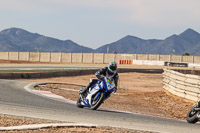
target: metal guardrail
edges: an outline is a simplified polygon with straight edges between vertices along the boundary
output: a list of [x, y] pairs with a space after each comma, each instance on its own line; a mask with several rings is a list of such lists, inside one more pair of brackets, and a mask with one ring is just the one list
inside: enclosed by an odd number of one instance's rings
[[[70, 76], [87, 75], [91, 74], [95, 74], [99, 69], [95, 68], [97, 69], [92, 68], [94, 69], [82, 70], [74, 70], [66, 71], [44, 72], [16, 72], [18, 73], [12, 72], [4, 73], [0, 73], [0, 79], [23, 79], [40, 78], [46, 78], [53, 77]], [[132, 72], [147, 73], [161, 73], [164, 71], [161, 69], [139, 69], [123, 68], [119, 68], [116, 70], [120, 73]]]
[[175, 71], [174, 70], [164, 69], [163, 78], [164, 76], [163, 83], [163, 88], [175, 95], [178, 96], [195, 101], [198, 101], [200, 98], [200, 76], [197, 75], [185, 74]]

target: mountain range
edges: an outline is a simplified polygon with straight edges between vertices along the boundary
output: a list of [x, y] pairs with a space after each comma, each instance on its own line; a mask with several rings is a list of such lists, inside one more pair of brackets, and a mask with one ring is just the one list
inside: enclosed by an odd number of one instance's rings
[[124, 53], [147, 54], [175, 54], [180, 55], [186, 53], [193, 55], [200, 55], [200, 34], [192, 29], [187, 29], [182, 33], [178, 35], [174, 34], [175, 35], [170, 36], [163, 40], [155, 39], [150, 39], [146, 40], [133, 36], [128, 35], [121, 39], [115, 42], [108, 44], [103, 45], [97, 49], [93, 49], [86, 47], [80, 45], [70, 40], [61, 40], [50, 37], [43, 36], [37, 33], [32, 33], [20, 28], [11, 28], [0, 31], [0, 51], [5, 51], [12, 52], [16, 51], [21, 52], [33, 52], [37, 51], [42, 52], [60, 52], [89, 53], [93, 52], [96, 53], [106, 53], [108, 46], [110, 52], [116, 51], [119, 53]]

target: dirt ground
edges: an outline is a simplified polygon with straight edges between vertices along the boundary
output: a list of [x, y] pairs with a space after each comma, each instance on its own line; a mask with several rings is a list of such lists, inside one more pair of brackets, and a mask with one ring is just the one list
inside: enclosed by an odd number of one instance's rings
[[[174, 96], [167, 92], [163, 89], [162, 80], [162, 74], [135, 73], [120, 73], [119, 88], [117, 92], [117, 95], [113, 95], [99, 107], [99, 108], [118, 110], [127, 111], [135, 113], [139, 113], [149, 115], [157, 116], [182, 120], [185, 120], [187, 113], [191, 107], [194, 103], [194, 102], [180, 97]], [[61, 90], [58, 88], [76, 89], [80, 89], [80, 87], [72, 85], [58, 84], [47, 84], [46, 86], [42, 86], [35, 88], [37, 89], [50, 91], [56, 94], [61, 95], [68, 99], [76, 101], [79, 96], [78, 92], [67, 91], [65, 90]], [[60, 77], [59, 78], [37, 79], [36, 80], [30, 79], [28, 80], [44, 82], [64, 83], [84, 85], [88, 84], [90, 78], [95, 78], [95, 75], [88, 75], [86, 76]]]

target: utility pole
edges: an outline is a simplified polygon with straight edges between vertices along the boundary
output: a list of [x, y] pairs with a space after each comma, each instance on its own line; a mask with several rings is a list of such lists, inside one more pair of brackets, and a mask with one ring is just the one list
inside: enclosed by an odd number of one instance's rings
[[40, 47], [35, 47], [37, 53], [38, 52], [39, 52]]
[[107, 53], [109, 53], [109, 46], [107, 46]]

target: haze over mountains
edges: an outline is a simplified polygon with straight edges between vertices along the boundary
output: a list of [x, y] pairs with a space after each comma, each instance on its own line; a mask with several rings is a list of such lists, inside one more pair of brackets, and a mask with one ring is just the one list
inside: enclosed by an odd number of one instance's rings
[[115, 42], [109, 44], [103, 45], [97, 49], [93, 49], [86, 47], [80, 45], [70, 40], [61, 40], [34, 33], [29, 32], [25, 30], [17, 28], [9, 28], [11, 29], [6, 29], [0, 32], [0, 51], [7, 51], [11, 52], [15, 51], [22, 52], [34, 52], [38, 50], [41, 52], [70, 52], [79, 53], [83, 52], [106, 53], [108, 46], [110, 52], [116, 51], [119, 53], [125, 53], [148, 54], [176, 54], [181, 55], [179, 54], [189, 53], [192, 55], [200, 55], [200, 34], [192, 29], [188, 29], [182, 33], [178, 35], [173, 35], [163, 40], [151, 39], [147, 40], [132, 36], [129, 35]]

